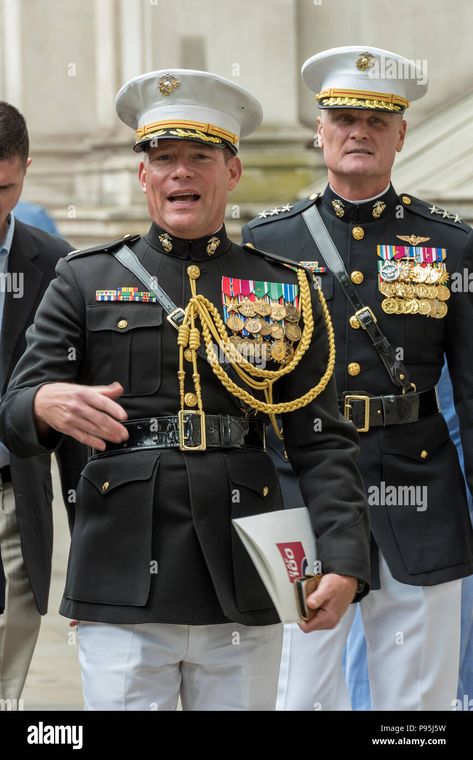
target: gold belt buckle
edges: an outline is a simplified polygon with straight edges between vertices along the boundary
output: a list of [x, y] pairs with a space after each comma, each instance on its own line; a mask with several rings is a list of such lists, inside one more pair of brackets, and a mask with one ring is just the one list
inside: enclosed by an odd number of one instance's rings
[[352, 421], [351, 416], [350, 418], [351, 401], [364, 401], [364, 420], [363, 427], [356, 428], [357, 432], [368, 432], [370, 428], [369, 420], [370, 404], [370, 397], [367, 395], [363, 395], [347, 394], [344, 398], [344, 402], [343, 415], [347, 420]]
[[[205, 413], [198, 410], [180, 410], [178, 413], [178, 423], [179, 443], [179, 447], [181, 451], [195, 452], [204, 451], [206, 450], [206, 436]], [[200, 444], [194, 446], [186, 444], [185, 431], [185, 423], [187, 415], [200, 416], [200, 431], [201, 439]]]

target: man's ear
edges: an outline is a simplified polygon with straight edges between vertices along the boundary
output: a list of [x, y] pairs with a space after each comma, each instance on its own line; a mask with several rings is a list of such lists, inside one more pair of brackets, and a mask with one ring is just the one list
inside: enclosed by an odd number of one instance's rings
[[32, 162], [32, 158], [30, 157], [28, 157], [26, 161], [26, 169], [28, 169]]
[[316, 119], [316, 134], [318, 142], [318, 147], [321, 148], [323, 147], [323, 129], [322, 120], [320, 116], [319, 115]]
[[238, 156], [234, 156], [227, 161], [227, 167], [229, 175], [228, 182], [228, 190], [230, 191], [234, 189], [237, 185], [241, 177], [242, 173], [242, 164], [240, 159]]
[[401, 151], [403, 147], [406, 135], [407, 129], [407, 123], [405, 119], [402, 119], [401, 124], [400, 122], [399, 137], [396, 149], [397, 152], [401, 152]]
[[144, 161], [141, 161], [139, 165], [138, 174], [139, 181], [142, 192], [145, 193], [147, 192], [147, 172], [146, 167]]

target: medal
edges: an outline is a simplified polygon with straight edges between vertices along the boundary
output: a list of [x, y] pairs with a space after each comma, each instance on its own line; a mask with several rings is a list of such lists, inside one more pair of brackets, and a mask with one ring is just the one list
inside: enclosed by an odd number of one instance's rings
[[272, 334], [272, 325], [266, 321], [262, 320], [261, 321], [261, 325], [259, 333], [261, 336], [265, 337], [271, 334]]
[[393, 282], [398, 279], [400, 274], [398, 264], [391, 260], [387, 260], [383, 262], [380, 270], [380, 274], [383, 280], [389, 282]]
[[243, 316], [248, 317], [254, 317], [256, 313], [253, 304], [249, 299], [245, 299], [245, 300], [241, 302], [238, 306], [238, 310]]
[[443, 285], [437, 285], [437, 296], [440, 301], [446, 301], [450, 298], [451, 294], [450, 291], [447, 286]]
[[283, 320], [286, 316], [286, 309], [284, 305], [278, 304], [273, 304], [271, 307], [271, 314], [272, 318], [278, 321]]
[[296, 307], [291, 304], [286, 304], [285, 306], [286, 314], [285, 318], [287, 322], [294, 323], [298, 323], [300, 319], [300, 312]]
[[302, 332], [299, 326], [295, 324], [289, 323], [285, 327], [285, 335], [288, 340], [292, 342], [297, 341], [301, 338]]
[[271, 334], [274, 339], [280, 341], [284, 336], [284, 329], [281, 325], [277, 324], [273, 324], [271, 327]]
[[244, 325], [246, 330], [252, 334], [260, 332], [261, 328], [261, 321], [255, 318], [246, 321], [245, 325]]
[[384, 312], [388, 314], [393, 314], [397, 312], [397, 304], [396, 299], [392, 298], [388, 298], [383, 300], [381, 305]]
[[253, 308], [256, 313], [260, 316], [265, 317], [271, 315], [271, 305], [265, 302], [258, 298], [253, 304]]
[[233, 332], [240, 332], [243, 328], [245, 324], [243, 320], [234, 313], [232, 313], [227, 319], [226, 323], [229, 329]]
[[286, 358], [286, 344], [283, 340], [279, 340], [272, 344], [271, 351], [271, 356], [273, 360], [281, 364], [285, 362]]

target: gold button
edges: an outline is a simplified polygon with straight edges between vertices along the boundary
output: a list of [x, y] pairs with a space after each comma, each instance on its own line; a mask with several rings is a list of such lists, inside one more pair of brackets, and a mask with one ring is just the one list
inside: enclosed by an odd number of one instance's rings
[[187, 268], [187, 272], [188, 276], [192, 279], [197, 279], [200, 275], [200, 271], [199, 267], [195, 265], [192, 265]]
[[351, 376], [356, 376], [360, 374], [361, 370], [360, 364], [356, 362], [352, 362], [348, 364], [348, 374]]
[[283, 458], [284, 456], [285, 461], [289, 461], [289, 458], [286, 450], [284, 450], [283, 454]]
[[402, 382], [405, 379], [405, 375], [401, 373], [399, 376], [399, 378]]
[[186, 406], [190, 406], [191, 407], [196, 406], [198, 401], [197, 396], [193, 393], [186, 393], [184, 399]]
[[188, 362], [192, 362], [193, 355], [191, 350], [190, 349], [186, 349], [184, 352], [184, 356], [185, 358]]
[[365, 233], [362, 227], [355, 226], [352, 230], [352, 235], [354, 239], [358, 241], [363, 239], [365, 235]]
[[117, 327], [120, 329], [125, 329], [128, 325], [128, 321], [124, 319], [122, 319], [117, 323]]
[[255, 247], [253, 243], [249, 242], [248, 241], [245, 245], [246, 247], [254, 249]]
[[109, 481], [107, 481], [103, 483], [101, 489], [103, 493], [107, 492], [110, 486], [110, 485]]
[[428, 456], [428, 451], [426, 450], [422, 450], [420, 454], [421, 458], [425, 460]]
[[360, 323], [358, 319], [355, 315], [352, 315], [349, 320], [350, 326], [354, 329], [359, 329], [360, 327]]
[[319, 193], [314, 193], [309, 196], [309, 200], [316, 200], [318, 197]]
[[269, 492], [269, 487], [267, 486], [266, 485], [263, 489], [263, 495], [264, 497], [268, 496]]
[[404, 195], [401, 200], [405, 205], [409, 205], [413, 202], [412, 201], [409, 196]]
[[361, 284], [364, 280], [364, 275], [362, 272], [358, 271], [353, 271], [350, 276], [352, 282], [356, 285], [357, 285]]
[[132, 236], [130, 235], [132, 234], [129, 233], [125, 234], [123, 238], [124, 240], [129, 238]]

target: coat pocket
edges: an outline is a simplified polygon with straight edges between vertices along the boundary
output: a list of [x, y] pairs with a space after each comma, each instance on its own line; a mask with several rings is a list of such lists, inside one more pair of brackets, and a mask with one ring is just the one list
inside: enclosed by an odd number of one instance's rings
[[468, 511], [464, 481], [459, 465], [456, 449], [449, 436], [448, 428], [441, 414], [435, 414], [417, 422], [386, 429], [380, 439], [382, 454], [386, 510], [391, 527], [407, 570], [410, 574], [421, 574], [463, 563], [471, 559], [473, 545], [471, 524]]
[[107, 384], [117, 380], [124, 387], [126, 396], [153, 394], [158, 390], [161, 382], [162, 340], [162, 328], [163, 310], [159, 305], [128, 302], [99, 303], [87, 306], [88, 370], [94, 374], [94, 384]]
[[65, 596], [70, 599], [100, 604], [141, 606], [147, 603], [151, 581], [150, 566], [152, 550], [152, 527], [154, 493], [159, 461], [159, 453], [152, 451], [121, 454], [89, 462], [82, 473], [77, 492], [76, 514], [72, 536], [66, 583]]
[[[277, 474], [271, 459], [264, 453], [253, 452], [249, 454], [245, 452], [224, 455], [231, 492], [231, 518], [237, 518], [283, 509], [283, 502]], [[273, 604], [249, 555], [232, 525], [232, 556], [235, 596], [237, 607], [241, 612], [272, 608]]]

